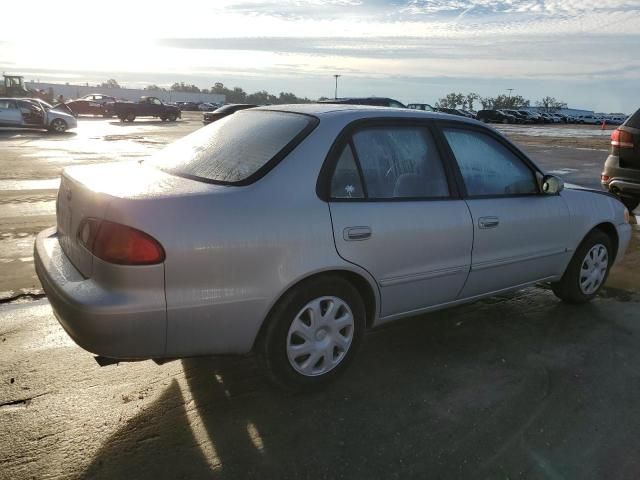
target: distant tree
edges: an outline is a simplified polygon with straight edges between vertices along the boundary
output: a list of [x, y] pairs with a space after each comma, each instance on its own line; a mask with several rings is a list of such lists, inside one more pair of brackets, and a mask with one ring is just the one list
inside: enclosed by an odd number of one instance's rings
[[555, 97], [545, 96], [541, 100], [536, 102], [536, 106], [541, 107], [545, 112], [552, 113], [568, 106], [565, 102], [559, 101]]
[[521, 107], [529, 107], [530, 101], [525, 99], [519, 95], [509, 95], [501, 94], [494, 98], [493, 99], [493, 109], [515, 109]]
[[145, 87], [145, 90], [150, 91], [160, 91], [163, 89], [157, 85], [153, 84], [152, 84]]
[[449, 108], [454, 109], [458, 107], [458, 105], [462, 106], [465, 102], [466, 96], [461, 93], [449, 93], [444, 97], [438, 100], [435, 105], [438, 108]]
[[330, 99], [327, 97], [322, 96], [317, 100], [320, 101], [325, 101]]
[[[476, 93], [470, 92], [471, 93], [467, 93], [465, 100], [466, 100], [466, 109], [471, 110], [475, 109], [473, 107], [474, 101], [479, 100], [481, 96]], [[463, 108], [465, 108], [464, 105]]]
[[192, 84], [190, 85], [183, 82], [175, 82], [171, 87], [172, 92], [173, 91], [181, 92], [194, 93], [200, 93], [200, 88], [195, 85]]
[[110, 79], [106, 81], [108, 82], [104, 82], [100, 84], [99, 85], [100, 88], [121, 88], [117, 81], [114, 79]]

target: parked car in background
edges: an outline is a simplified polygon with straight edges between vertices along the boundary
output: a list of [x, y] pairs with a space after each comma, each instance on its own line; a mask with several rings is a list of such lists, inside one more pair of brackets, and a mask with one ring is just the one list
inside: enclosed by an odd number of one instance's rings
[[610, 153], [605, 162], [601, 180], [603, 187], [618, 196], [631, 212], [640, 204], [640, 109], [627, 118], [623, 124], [612, 132], [611, 137]]
[[525, 115], [520, 113], [519, 111], [511, 109], [501, 109], [500, 111], [506, 114], [514, 116], [516, 118], [516, 122], [519, 123], [523, 124], [528, 123], [532, 123], [528, 116]]
[[154, 117], [159, 118], [163, 121], [176, 121], [176, 119], [181, 118], [181, 112], [178, 107], [164, 103], [156, 97], [144, 96], [137, 102], [127, 102], [117, 101], [112, 104], [113, 112], [122, 121], [132, 122], [138, 117]]
[[601, 124], [601, 121], [593, 115], [582, 115], [577, 118], [577, 123], [582, 124], [588, 124], [597, 125]]
[[219, 106], [212, 103], [202, 103], [198, 105], [198, 110], [201, 111], [206, 112], [210, 112], [215, 110], [220, 107], [217, 107]]
[[407, 108], [405, 105], [398, 101], [390, 98], [382, 97], [352, 97], [348, 98], [342, 98], [322, 100], [317, 103], [332, 104], [342, 104], [361, 105], [374, 106], [398, 108]]
[[114, 114], [113, 110], [110, 105], [112, 105], [116, 100], [116, 98], [111, 96], [100, 94], [89, 94], [74, 100], [69, 101], [64, 104], [76, 115], [98, 115], [106, 117], [112, 117]]
[[230, 104], [220, 107], [212, 112], [207, 112], [203, 114], [203, 123], [206, 125], [220, 119], [225, 117], [238, 111], [253, 108], [258, 106], [254, 104]]
[[199, 103], [193, 102], [176, 102], [176, 103], [181, 111], [199, 111]]
[[407, 105], [407, 108], [417, 110], [428, 111], [433, 112], [431, 111], [435, 111], [434, 107], [429, 104], [419, 103], [412, 103]]
[[9, 98], [0, 98], [0, 127], [35, 129], [44, 129], [56, 133], [63, 133], [69, 129], [77, 128], [77, 120], [73, 115], [58, 108], [53, 107], [45, 101], [31, 99]]
[[512, 115], [504, 113], [499, 110], [495, 110], [487, 109], [487, 110], [479, 110], [476, 116], [477, 120], [481, 121], [485, 123], [497, 123], [512, 124], [517, 122], [516, 117]]
[[293, 389], [317, 386], [341, 373], [353, 358], [368, 328], [403, 318], [544, 282], [550, 282], [554, 293], [569, 304], [592, 300], [605, 282], [611, 266], [622, 259], [632, 233], [625, 206], [605, 192], [563, 187], [562, 179], [546, 173], [503, 135], [472, 120], [405, 109], [353, 108], [344, 106], [312, 104], [263, 107], [238, 112], [183, 138], [147, 161], [68, 167], [63, 171], [57, 203], [57, 226], [39, 233], [35, 243], [35, 269], [56, 315], [66, 331], [81, 347], [105, 357], [127, 359], [164, 358], [217, 354], [245, 354], [254, 350], [277, 382]]
[[544, 123], [544, 119], [540, 116], [540, 114], [526, 110], [517, 110], [518, 114], [519, 113], [528, 119], [530, 123]]
[[448, 108], [442, 107], [438, 107], [434, 109], [436, 112], [445, 113], [447, 114], [471, 118], [469, 115], [458, 109]]
[[560, 123], [560, 121], [559, 119], [552, 116], [551, 114], [547, 113], [540, 113], [541, 117], [544, 119], [544, 123], [548, 123], [551, 124], [556, 123]]

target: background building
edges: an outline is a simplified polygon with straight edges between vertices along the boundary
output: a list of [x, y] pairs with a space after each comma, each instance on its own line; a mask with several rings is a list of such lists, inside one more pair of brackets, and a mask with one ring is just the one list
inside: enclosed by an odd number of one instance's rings
[[167, 103], [179, 101], [188, 102], [206, 102], [218, 104], [223, 104], [226, 99], [226, 95], [169, 91], [120, 88], [104, 88], [92, 86], [35, 82], [24, 82], [27, 88], [48, 92], [52, 89], [54, 98], [58, 98], [61, 94], [66, 99], [73, 99], [81, 97], [88, 94], [99, 93], [125, 100], [136, 101], [142, 96], [153, 96], [158, 98]]

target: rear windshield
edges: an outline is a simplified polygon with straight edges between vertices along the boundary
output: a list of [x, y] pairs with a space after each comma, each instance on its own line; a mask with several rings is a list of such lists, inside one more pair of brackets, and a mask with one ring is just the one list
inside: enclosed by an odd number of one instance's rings
[[149, 163], [166, 172], [180, 176], [216, 183], [233, 184], [243, 184], [251, 182], [258, 178], [294, 148], [317, 124], [317, 118], [306, 115], [286, 112], [245, 110], [223, 118], [175, 142], [149, 159]]

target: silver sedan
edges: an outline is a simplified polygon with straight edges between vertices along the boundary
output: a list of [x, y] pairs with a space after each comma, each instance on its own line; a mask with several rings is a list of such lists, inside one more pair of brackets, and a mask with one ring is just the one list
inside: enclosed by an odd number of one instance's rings
[[77, 120], [68, 110], [67, 106], [52, 106], [43, 100], [27, 98], [0, 98], [0, 127], [35, 129], [45, 129], [55, 133], [63, 133], [70, 129], [77, 128]]
[[400, 318], [457, 305], [540, 282], [549, 282], [558, 298], [571, 303], [587, 302], [599, 292], [613, 263], [621, 260], [631, 237], [627, 211], [617, 199], [603, 192], [564, 187], [560, 179], [546, 174], [519, 149], [494, 130], [474, 120], [413, 110], [324, 104], [266, 107], [238, 112], [193, 133], [144, 162], [71, 167], [64, 170], [57, 202], [57, 226], [39, 233], [35, 244], [36, 270], [62, 326], [80, 346], [99, 355], [120, 359], [169, 358], [198, 355], [259, 353], [275, 381], [292, 388], [312, 386], [335, 377], [351, 362], [366, 329]]

